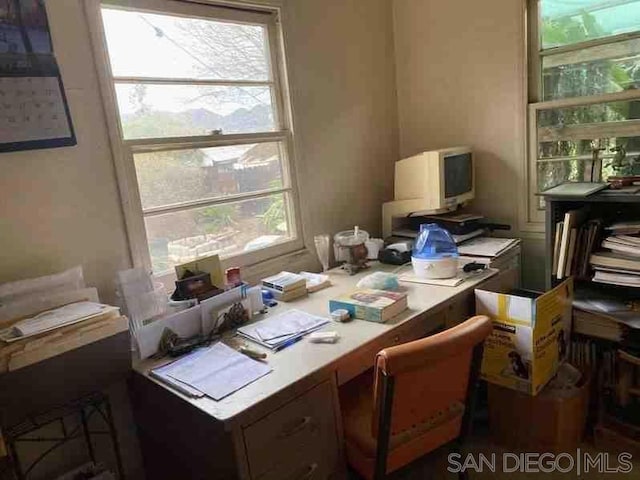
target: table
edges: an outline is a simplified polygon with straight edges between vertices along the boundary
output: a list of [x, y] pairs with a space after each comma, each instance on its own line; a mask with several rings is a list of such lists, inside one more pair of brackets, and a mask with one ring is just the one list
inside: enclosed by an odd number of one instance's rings
[[[341, 478], [344, 474], [340, 409], [338, 398], [338, 387], [373, 367], [374, 355], [383, 348], [418, 339], [465, 320], [474, 313], [474, 288], [503, 289], [512, 288], [519, 284], [519, 263], [503, 271], [483, 272], [456, 287], [448, 287], [403, 283], [407, 291], [409, 309], [384, 324], [355, 320], [348, 323], [332, 323], [323, 329], [337, 331], [341, 339], [335, 344], [313, 344], [305, 339], [277, 353], [254, 346], [267, 352], [273, 372], [218, 402], [208, 398], [194, 399], [182, 395], [148, 376], [149, 370], [162, 362], [149, 360], [137, 363], [130, 384], [133, 407], [148, 478], [232, 478], [265, 480], [287, 478]], [[293, 302], [279, 304], [269, 315], [293, 308], [327, 317], [329, 300], [353, 290], [360, 279], [373, 271], [394, 271], [394, 267], [377, 265], [352, 277], [338, 268], [329, 272], [333, 286]]]

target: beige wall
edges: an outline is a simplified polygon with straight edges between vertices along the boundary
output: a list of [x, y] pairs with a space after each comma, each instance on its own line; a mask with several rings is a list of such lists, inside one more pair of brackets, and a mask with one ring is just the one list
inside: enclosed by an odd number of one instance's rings
[[[392, 197], [392, 163], [397, 157], [397, 125], [390, 0], [296, 0], [285, 2], [284, 20], [295, 126], [297, 170], [305, 238], [311, 246], [313, 234], [340, 231], [357, 223], [377, 234], [380, 229], [380, 204]], [[83, 265], [87, 282], [98, 287], [104, 301], [113, 301], [113, 279], [117, 270], [130, 267], [128, 244], [89, 34], [80, 0], [47, 0], [47, 6], [56, 56], [61, 68], [78, 141], [76, 147], [1, 154], [0, 201], [0, 282], [45, 274], [78, 264]], [[315, 264], [315, 255], [307, 254], [287, 260], [307, 269]], [[284, 268], [281, 261], [266, 266], [272, 269]]]
[[[305, 236], [309, 245], [315, 233], [334, 232], [358, 224], [374, 233], [380, 233], [380, 203], [391, 199], [393, 162], [398, 156], [395, 78], [390, 0], [285, 0], [284, 20], [295, 126], [297, 171]], [[78, 141], [77, 147], [0, 154], [0, 259], [0, 282], [46, 274], [78, 264], [83, 265], [87, 282], [98, 287], [104, 301], [113, 301], [113, 279], [117, 270], [129, 267], [130, 260], [114, 167], [95, 68], [89, 33], [80, 0], [46, 0], [56, 56], [61, 68]], [[115, 400], [118, 407], [115, 412], [123, 438], [128, 471], [134, 478], [141, 474], [125, 392], [120, 391]], [[307, 254], [286, 258], [289, 268], [309, 268], [316, 263], [315, 255]], [[281, 261], [266, 265], [274, 270], [285, 267]]]
[[[527, 236], [518, 231], [519, 196], [527, 194], [522, 185], [525, 138], [525, 83], [524, 0], [489, 0], [478, 2], [463, 0], [393, 0], [400, 143], [400, 153], [402, 157], [428, 149], [470, 144], [477, 153], [477, 190], [474, 208], [494, 221], [511, 224], [513, 229], [510, 235]], [[540, 287], [542, 279], [541, 244], [539, 239], [528, 237], [524, 243], [524, 279], [527, 286]]]
[[54, 48], [61, 70], [78, 140], [76, 147], [0, 154], [0, 190], [2, 197], [0, 204], [0, 250], [2, 257], [0, 264], [0, 282], [49, 273], [78, 264], [83, 265], [88, 282], [98, 287], [107, 300], [111, 298], [113, 278], [116, 270], [129, 266], [129, 255], [114, 170], [92, 56], [87, 27], [79, 1], [56, 0], [47, 2]]

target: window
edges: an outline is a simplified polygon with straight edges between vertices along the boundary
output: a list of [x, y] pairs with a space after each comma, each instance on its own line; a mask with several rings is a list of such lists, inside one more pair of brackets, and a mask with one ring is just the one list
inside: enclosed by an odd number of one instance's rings
[[528, 222], [542, 221], [544, 204], [534, 195], [566, 181], [580, 181], [603, 180], [612, 175], [640, 174], [640, 0], [530, 0], [529, 17], [530, 44], [529, 65], [529, 156], [530, 160]]
[[291, 169], [291, 129], [283, 85], [276, 12], [246, 10], [170, 0], [108, 1], [94, 3], [88, 12], [94, 17], [96, 52], [102, 52], [104, 68], [103, 83], [119, 177], [134, 263], [150, 267], [157, 276], [171, 271], [174, 265], [213, 253], [233, 258], [234, 264], [246, 265], [301, 248]]

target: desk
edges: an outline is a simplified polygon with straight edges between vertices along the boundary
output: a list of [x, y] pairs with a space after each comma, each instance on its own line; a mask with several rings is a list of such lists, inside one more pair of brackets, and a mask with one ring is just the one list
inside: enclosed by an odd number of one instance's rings
[[[190, 399], [148, 377], [149, 369], [157, 365], [159, 361], [144, 361], [137, 364], [130, 384], [133, 406], [148, 478], [234, 478], [263, 480], [289, 478], [317, 479], [342, 477], [345, 469], [342, 451], [341, 421], [337, 387], [372, 367], [375, 354], [383, 348], [421, 338], [443, 328], [466, 320], [474, 311], [474, 287], [495, 288], [514, 286], [519, 283], [519, 264], [498, 274], [483, 273], [456, 287], [447, 287], [407, 284], [409, 309], [385, 324], [354, 320], [348, 323], [332, 323], [323, 329], [337, 331], [341, 339], [335, 344], [313, 344], [305, 339], [280, 352], [268, 354], [268, 361], [274, 371], [219, 402], [208, 398]], [[269, 315], [293, 308], [327, 317], [329, 300], [352, 290], [362, 277], [374, 271], [392, 271], [393, 267], [378, 265], [353, 277], [340, 270], [329, 272], [333, 286], [293, 302], [279, 304]]]

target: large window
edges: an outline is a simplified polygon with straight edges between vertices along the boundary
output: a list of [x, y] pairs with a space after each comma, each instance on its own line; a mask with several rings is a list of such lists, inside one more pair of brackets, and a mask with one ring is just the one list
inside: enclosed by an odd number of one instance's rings
[[102, 54], [104, 88], [125, 211], [135, 264], [151, 267], [156, 275], [168, 272], [176, 264], [214, 253], [233, 258], [234, 264], [248, 264], [300, 248], [290, 161], [291, 130], [284, 87], [276, 12], [253, 11], [171, 0], [108, 0], [92, 4], [89, 11], [94, 20], [96, 51]]
[[530, 0], [529, 11], [530, 50], [529, 61], [529, 155], [530, 159], [528, 221], [533, 222], [541, 221], [543, 204], [533, 195], [566, 181], [600, 181], [612, 175], [640, 174], [640, 0]]

